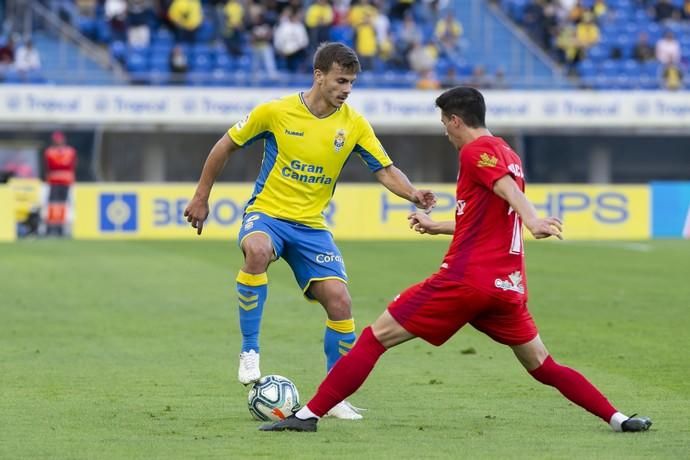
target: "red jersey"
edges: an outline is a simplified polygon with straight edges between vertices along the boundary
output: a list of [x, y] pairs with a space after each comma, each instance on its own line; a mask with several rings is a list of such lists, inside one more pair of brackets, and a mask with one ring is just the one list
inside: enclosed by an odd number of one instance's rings
[[521, 219], [508, 203], [493, 192], [494, 183], [505, 175], [511, 175], [523, 193], [525, 185], [520, 158], [503, 139], [491, 136], [483, 136], [463, 146], [459, 153], [460, 168], [456, 193], [456, 222], [454, 236], [441, 268], [442, 275], [461, 281], [487, 294], [510, 302], [523, 303], [527, 298]]
[[49, 184], [64, 185], [71, 185], [75, 180], [75, 173], [77, 158], [75, 149], [70, 146], [65, 145], [61, 146], [52, 146], [47, 148], [45, 152], [46, 170], [46, 179]]

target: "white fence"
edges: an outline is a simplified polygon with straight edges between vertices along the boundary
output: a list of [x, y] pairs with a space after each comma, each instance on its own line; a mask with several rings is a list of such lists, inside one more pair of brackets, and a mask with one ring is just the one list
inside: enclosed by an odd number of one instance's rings
[[[0, 124], [54, 124], [182, 126], [222, 128], [240, 119], [258, 103], [297, 91], [284, 88], [215, 89], [179, 88], [10, 86], [0, 86]], [[690, 93], [646, 92], [592, 92], [486, 91], [488, 127], [497, 129], [606, 128], [640, 129], [665, 128], [678, 130], [690, 128]], [[413, 91], [356, 89], [348, 102], [369, 119], [377, 128], [393, 131], [397, 129], [426, 131], [440, 128], [439, 114], [434, 105], [434, 99], [441, 91]]]

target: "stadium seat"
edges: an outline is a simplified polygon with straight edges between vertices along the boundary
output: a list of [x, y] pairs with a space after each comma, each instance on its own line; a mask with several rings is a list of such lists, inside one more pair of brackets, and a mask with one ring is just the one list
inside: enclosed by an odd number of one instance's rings
[[581, 60], [577, 65], [577, 69], [580, 76], [586, 79], [596, 76], [598, 72], [597, 66], [593, 60], [589, 59]]
[[144, 72], [148, 70], [148, 61], [145, 54], [141, 52], [131, 51], [127, 55], [126, 60], [126, 64], [127, 70], [131, 73], [137, 73]]

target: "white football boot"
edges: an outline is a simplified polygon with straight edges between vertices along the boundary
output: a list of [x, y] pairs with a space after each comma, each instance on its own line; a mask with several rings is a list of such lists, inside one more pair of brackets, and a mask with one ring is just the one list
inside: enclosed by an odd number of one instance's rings
[[261, 376], [259, 365], [260, 363], [260, 355], [253, 349], [246, 352], [241, 352], [239, 356], [239, 360], [238, 379], [240, 383], [247, 385], [259, 380]]
[[344, 400], [339, 403], [330, 410], [325, 416], [330, 416], [335, 418], [347, 420], [359, 420], [363, 418], [363, 417], [359, 412], [363, 410], [355, 407], [348, 402]]

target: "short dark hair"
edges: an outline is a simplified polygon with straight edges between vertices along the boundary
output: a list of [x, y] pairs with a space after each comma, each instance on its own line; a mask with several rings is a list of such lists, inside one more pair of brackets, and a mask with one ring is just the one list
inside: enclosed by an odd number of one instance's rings
[[360, 71], [360, 64], [356, 53], [349, 47], [342, 43], [336, 42], [325, 42], [320, 44], [315, 53], [313, 61], [314, 70], [320, 70], [326, 74], [331, 69], [333, 64], [335, 63], [345, 70], [357, 73]]
[[485, 127], [485, 118], [486, 108], [483, 96], [478, 90], [470, 87], [455, 87], [444, 92], [435, 101], [437, 107], [441, 109], [442, 113], [448, 117], [455, 115], [461, 119], [469, 128], [481, 128]]

